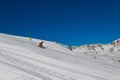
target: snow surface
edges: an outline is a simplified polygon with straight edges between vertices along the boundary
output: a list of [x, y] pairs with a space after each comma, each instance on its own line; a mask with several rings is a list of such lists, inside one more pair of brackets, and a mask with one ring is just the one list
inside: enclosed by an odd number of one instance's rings
[[[4, 34], [0, 33], [0, 80], [120, 80], [120, 64], [118, 63], [113, 62], [109, 63], [102, 60], [98, 60], [84, 55], [82, 54], [78, 56], [76, 55], [74, 55], [78, 53], [70, 50], [68, 48], [58, 44], [56, 42], [52, 42], [48, 41], [34, 39], [31, 41], [29, 41], [29, 39], [25, 37], [22, 37]], [[44, 44], [45, 48], [41, 48], [37, 47], [37, 45], [40, 41], [44, 41]]]

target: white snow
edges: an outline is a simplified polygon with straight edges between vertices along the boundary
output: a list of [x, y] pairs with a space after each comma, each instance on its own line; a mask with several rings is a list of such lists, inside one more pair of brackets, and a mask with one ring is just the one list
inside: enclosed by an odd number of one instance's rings
[[[34, 39], [31, 41], [29, 41], [29, 39], [25, 37], [22, 37], [4, 34], [0, 33], [0, 80], [120, 80], [120, 63], [113, 62], [109, 63], [105, 61], [92, 58], [88, 56], [83, 55], [81, 51], [81, 53], [74, 52], [68, 49], [68, 48], [56, 43], [56, 42], [45, 41], [43, 40]], [[37, 45], [40, 41], [44, 41], [44, 44], [45, 48], [41, 48], [37, 47]], [[79, 55], [79, 56], [77, 55], [78, 53]]]

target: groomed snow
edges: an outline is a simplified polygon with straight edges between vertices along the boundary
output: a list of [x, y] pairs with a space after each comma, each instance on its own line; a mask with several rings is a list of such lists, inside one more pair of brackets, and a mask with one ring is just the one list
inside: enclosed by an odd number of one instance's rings
[[57, 42], [44, 41], [44, 44], [45, 48], [41, 48], [37, 47], [37, 45], [41, 40], [34, 39], [31, 41], [29, 41], [29, 39], [25, 37], [22, 37], [4, 34], [0, 33], [0, 80], [120, 80], [120, 63], [111, 62], [111, 63], [106, 62], [106, 61], [94, 59], [90, 57], [88, 57], [82, 54], [78, 56], [74, 54], [78, 54], [75, 52], [73, 52], [66, 48], [56, 43]]

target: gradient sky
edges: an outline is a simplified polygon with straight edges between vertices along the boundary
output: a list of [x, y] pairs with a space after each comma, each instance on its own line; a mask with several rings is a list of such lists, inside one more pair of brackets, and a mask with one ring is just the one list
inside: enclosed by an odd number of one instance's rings
[[60, 43], [68, 45], [76, 45], [87, 44], [104, 43], [108, 43], [112, 41], [113, 40], [120, 38], [120, 4], [119, 0], [0, 0], [0, 32], [10, 34], [22, 36], [27, 36], [31, 33], [34, 38], [42, 39], [59, 42]]

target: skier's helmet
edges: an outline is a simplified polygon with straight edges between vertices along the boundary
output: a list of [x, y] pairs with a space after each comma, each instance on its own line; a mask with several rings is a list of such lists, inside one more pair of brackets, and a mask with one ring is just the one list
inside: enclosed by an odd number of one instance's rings
[[44, 41], [40, 42], [43, 43], [43, 42]]

